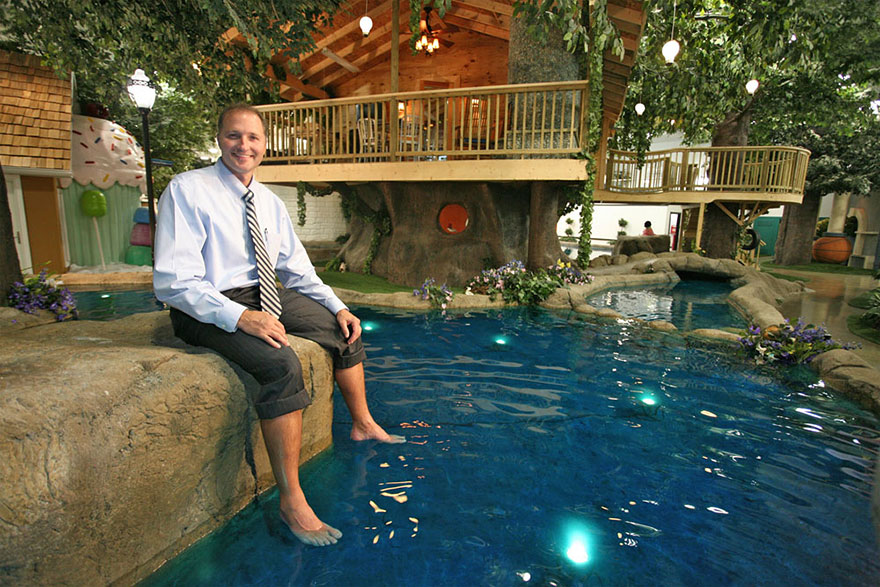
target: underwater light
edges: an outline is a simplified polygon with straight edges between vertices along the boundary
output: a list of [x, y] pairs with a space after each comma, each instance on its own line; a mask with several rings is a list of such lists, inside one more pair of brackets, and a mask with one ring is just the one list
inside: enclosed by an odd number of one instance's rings
[[649, 406], [653, 406], [657, 404], [657, 400], [650, 396], [642, 396], [641, 400], [644, 404]]
[[111, 297], [110, 294], [102, 294], [100, 297], [103, 299], [109, 298]]
[[583, 539], [575, 536], [566, 552], [566, 555], [570, 560], [576, 564], [583, 564], [589, 561], [589, 557], [586, 546]]
[[372, 322], [364, 322], [362, 325], [362, 329], [365, 331], [371, 331], [379, 327], [378, 326], [378, 325]]
[[502, 337], [497, 337], [494, 342], [499, 345], [503, 345], [507, 344], [507, 343], [506, 339]]

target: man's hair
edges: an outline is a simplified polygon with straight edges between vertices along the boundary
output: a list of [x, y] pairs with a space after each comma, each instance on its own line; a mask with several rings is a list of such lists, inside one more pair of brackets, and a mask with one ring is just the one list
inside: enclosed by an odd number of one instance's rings
[[651, 221], [646, 221], [644, 224], [644, 225], [646, 228], [651, 227], [652, 224]]
[[263, 128], [264, 134], [266, 130], [266, 121], [261, 111], [258, 110], [250, 104], [242, 103], [236, 103], [226, 107], [219, 115], [217, 123], [217, 135], [219, 136], [222, 130], [224, 121], [226, 116], [231, 113], [240, 111], [249, 112], [256, 115], [259, 119]]

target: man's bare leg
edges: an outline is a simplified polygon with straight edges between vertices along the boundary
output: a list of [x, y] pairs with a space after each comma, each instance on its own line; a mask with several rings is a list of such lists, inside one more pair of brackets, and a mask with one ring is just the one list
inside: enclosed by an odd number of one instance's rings
[[342, 535], [340, 531], [323, 523], [316, 515], [307, 502], [300, 485], [298, 472], [302, 430], [302, 409], [271, 419], [260, 420], [262, 432], [280, 495], [281, 517], [296, 537], [306, 544], [320, 546], [335, 544]]
[[351, 439], [356, 441], [369, 440], [375, 440], [387, 443], [403, 443], [406, 439], [402, 436], [388, 434], [373, 418], [367, 405], [363, 362], [352, 367], [343, 369], [335, 369], [334, 375], [353, 420], [353, 424], [351, 432]]

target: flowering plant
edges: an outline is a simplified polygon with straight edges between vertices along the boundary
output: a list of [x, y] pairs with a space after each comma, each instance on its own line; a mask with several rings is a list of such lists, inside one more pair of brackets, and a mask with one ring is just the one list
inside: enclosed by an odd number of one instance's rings
[[445, 284], [438, 286], [434, 278], [426, 278], [420, 289], [413, 290], [413, 295], [422, 299], [430, 302], [431, 306], [438, 309], [446, 310], [448, 304], [451, 303], [454, 297], [454, 292]]
[[35, 314], [38, 309], [46, 309], [55, 314], [57, 321], [76, 318], [78, 314], [76, 308], [76, 300], [70, 291], [64, 287], [58, 287], [56, 281], [48, 275], [48, 271], [44, 268], [39, 275], [30, 277], [23, 281], [16, 281], [11, 288], [8, 295], [8, 299], [10, 306], [30, 314]]
[[754, 356], [758, 364], [778, 362], [789, 365], [808, 363], [816, 356], [827, 351], [840, 348], [845, 349], [857, 348], [857, 345], [835, 342], [823, 326], [815, 326], [805, 323], [800, 319], [793, 327], [787, 319], [782, 326], [772, 326], [762, 329], [756, 325], [749, 326], [747, 335], [739, 339], [747, 353]]
[[532, 272], [528, 271], [520, 260], [513, 260], [499, 268], [483, 270], [480, 275], [471, 278], [467, 285], [465, 294], [487, 294], [494, 300], [499, 293], [506, 303], [536, 304], [546, 299], [559, 287], [568, 285], [589, 283], [593, 277], [582, 273], [570, 263], [558, 262], [547, 269], [542, 269]]
[[569, 262], [564, 263], [560, 260], [557, 260], [556, 264], [552, 265], [546, 270], [548, 275], [558, 281], [560, 286], [589, 284], [593, 280], [592, 276], [582, 272]]

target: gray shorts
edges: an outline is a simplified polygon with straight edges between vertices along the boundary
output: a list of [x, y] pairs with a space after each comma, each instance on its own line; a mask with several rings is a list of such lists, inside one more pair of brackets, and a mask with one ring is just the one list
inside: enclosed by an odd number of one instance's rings
[[[178, 310], [171, 308], [171, 319], [175, 335], [189, 344], [210, 348], [239, 365], [256, 379], [261, 387], [252, 399], [260, 419], [271, 419], [304, 408], [312, 402], [304, 385], [300, 361], [290, 347], [274, 348], [264, 341], [239, 330], [229, 333], [211, 324], [201, 322]], [[282, 305], [281, 321], [288, 333], [314, 341], [332, 354], [334, 368], [350, 368], [364, 361], [366, 357], [362, 341], [347, 343], [333, 314], [324, 306], [291, 290], [278, 289]], [[253, 310], [259, 310], [259, 289], [255, 286], [224, 291], [223, 295]]]

